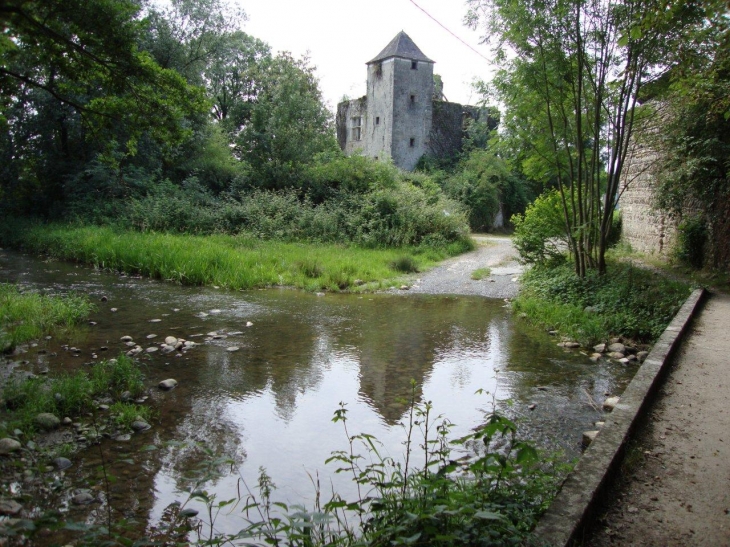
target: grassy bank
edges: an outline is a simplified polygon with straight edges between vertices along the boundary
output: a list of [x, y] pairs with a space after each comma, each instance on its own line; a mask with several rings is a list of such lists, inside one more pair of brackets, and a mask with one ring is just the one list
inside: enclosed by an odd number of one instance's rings
[[577, 278], [570, 263], [555, 267], [535, 266], [522, 276], [522, 291], [513, 304], [514, 310], [524, 315], [528, 320], [549, 330], [553, 330], [586, 346], [605, 341], [612, 337], [623, 337], [641, 343], [651, 343], [659, 337], [690, 293], [690, 286], [686, 283], [670, 280], [654, 272], [623, 263], [615, 262], [609, 264], [607, 274], [600, 276], [591, 271], [584, 279]]
[[[5, 404], [0, 416], [0, 438], [10, 435], [27, 440], [44, 427], [38, 423], [37, 416], [42, 413], [50, 413], [59, 418], [69, 417], [76, 421], [97, 409], [96, 399], [106, 398], [116, 401], [104, 419], [108, 418], [112, 427], [126, 429], [138, 417], [149, 419], [149, 407], [136, 405], [128, 401], [144, 393], [143, 375], [137, 365], [128, 357], [122, 355], [118, 358], [96, 363], [89, 372], [81, 371], [56, 377], [38, 377], [24, 378], [12, 377], [3, 385], [2, 396]], [[106, 424], [97, 424], [101, 430], [107, 429]]]
[[310, 243], [291, 243], [258, 239], [248, 235], [219, 235], [199, 236], [135, 231], [93, 226], [80, 227], [26, 223], [21, 228], [3, 229], [0, 234], [3, 244], [62, 259], [88, 263], [100, 268], [115, 270], [191, 285], [213, 285], [234, 289], [248, 289], [272, 286], [290, 286], [308, 290], [355, 290], [359, 287], [378, 289], [398, 285], [403, 274], [432, 267], [437, 261], [471, 249], [471, 241], [463, 240], [439, 247], [406, 247], [390, 249], [366, 249], [354, 246]]
[[10, 351], [16, 346], [44, 335], [62, 329], [69, 328], [88, 315], [93, 307], [85, 297], [75, 295], [55, 296], [43, 295], [35, 293], [22, 293], [16, 286], [8, 284], [0, 284], [0, 353]]

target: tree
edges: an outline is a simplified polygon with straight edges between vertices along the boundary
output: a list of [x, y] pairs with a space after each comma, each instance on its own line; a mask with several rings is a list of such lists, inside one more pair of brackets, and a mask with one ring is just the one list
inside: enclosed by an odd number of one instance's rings
[[[123, 154], [134, 155], [140, 135], [146, 132], [162, 142], [174, 143], [184, 139], [188, 133], [182, 121], [187, 114], [205, 107], [205, 100], [201, 90], [189, 87], [177, 72], [161, 68], [149, 55], [138, 48], [140, 36], [144, 30], [144, 21], [140, 19], [141, 1], [134, 0], [6, 0], [0, 7], [0, 18], [4, 31], [0, 38], [0, 86], [4, 110], [18, 101], [26, 100], [32, 91], [43, 91], [61, 104], [71, 108], [97, 142], [102, 141], [108, 144], [109, 159], [113, 158], [118, 138], [123, 137]], [[123, 136], [118, 130], [121, 125], [126, 129]]]
[[554, 177], [561, 200], [567, 238], [577, 274], [583, 277], [591, 267], [606, 272], [605, 253], [608, 246], [613, 213], [621, 194], [621, 175], [637, 113], [636, 107], [643, 87], [664, 72], [683, 38], [685, 29], [698, 19], [695, 6], [681, 2], [667, 6], [653, 0], [471, 0], [468, 20], [473, 26], [485, 22], [493, 36], [497, 37], [497, 57], [502, 66], [493, 86], [507, 108], [503, 120], [511, 132], [530, 143], [532, 152], [525, 166], [547, 178]]
[[337, 148], [332, 128], [332, 115], [323, 103], [314, 69], [306, 59], [296, 60], [285, 52], [269, 60], [263, 60], [259, 67], [258, 83], [250, 115], [239, 120], [231, 130], [235, 138], [235, 151], [239, 158], [248, 162], [251, 167], [251, 176], [256, 186], [266, 188], [280, 188], [296, 186], [300, 183], [301, 167], [312, 162], [316, 154]]

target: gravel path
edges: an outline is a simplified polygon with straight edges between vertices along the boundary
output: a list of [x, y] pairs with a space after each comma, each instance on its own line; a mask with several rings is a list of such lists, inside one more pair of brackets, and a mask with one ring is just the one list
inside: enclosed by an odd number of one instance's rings
[[[423, 274], [414, 282], [409, 291], [413, 293], [432, 294], [474, 295], [492, 298], [512, 298], [517, 294], [518, 288], [517, 279], [524, 269], [516, 260], [517, 253], [508, 237], [473, 235], [478, 249], [448, 260], [441, 265]], [[480, 280], [474, 280], [470, 277], [474, 271], [481, 268], [490, 268], [492, 274]]]
[[649, 414], [646, 426], [635, 435], [635, 446], [629, 453], [629, 458], [635, 462], [625, 473], [593, 531], [592, 537], [582, 545], [593, 547], [633, 546], [730, 546], [730, 408], [727, 403], [730, 386], [730, 296], [715, 294], [707, 302], [673, 362], [671, 372]]

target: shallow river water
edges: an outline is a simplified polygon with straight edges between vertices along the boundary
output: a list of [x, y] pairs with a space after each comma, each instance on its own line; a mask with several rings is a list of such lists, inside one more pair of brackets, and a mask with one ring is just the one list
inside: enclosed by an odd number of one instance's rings
[[[31, 348], [3, 366], [50, 373], [87, 366], [95, 358], [110, 358], [127, 349], [119, 339], [127, 334], [146, 348], [171, 335], [200, 343], [182, 356], [158, 353], [141, 356], [155, 418], [152, 430], [134, 434], [129, 441], [103, 440], [101, 453], [112, 474], [120, 478], [111, 488], [112, 504], [130, 516], [155, 524], [171, 501], [185, 501], [186, 473], [200, 463], [199, 452], [166, 441], [197, 441], [216, 454], [235, 459], [235, 466], [220, 466], [221, 475], [203, 486], [223, 500], [241, 495], [244, 481], [252, 489], [262, 466], [277, 486], [275, 498], [290, 503], [311, 504], [314, 496], [312, 477], [318, 476], [324, 492], [334, 489], [347, 497], [353, 494], [349, 479], [324, 463], [332, 451], [348, 448], [342, 425], [330, 421], [341, 401], [347, 405], [349, 433], [372, 433], [383, 445], [382, 452], [397, 457], [402, 453], [405, 434], [402, 426], [413, 379], [418, 402], [431, 401], [434, 412], [453, 421], [455, 437], [482, 423], [494, 400], [498, 408], [519, 422], [521, 432], [543, 447], [562, 450], [568, 459], [579, 454], [581, 433], [602, 417], [597, 407], [608, 394], [621, 393], [636, 369], [610, 362], [592, 363], [586, 355], [557, 347], [555, 339], [514, 319], [503, 301], [472, 297], [386, 294], [320, 296], [286, 289], [234, 292], [212, 288], [186, 287], [99, 271], [81, 266], [0, 250], [0, 282], [12, 282], [47, 293], [81, 292], [97, 304], [89, 326], [83, 327], [73, 340], [51, 339]], [[72, 456], [73, 467], [65, 472], [77, 487], [99, 488], [100, 449], [93, 447]], [[217, 516], [215, 529], [233, 533], [243, 526], [239, 510]], [[170, 392], [158, 391], [156, 384], [167, 377], [176, 379], [180, 385]], [[61, 347], [68, 342], [82, 350], [77, 357]], [[82, 509], [71, 507], [72, 515], [81, 516]], [[158, 450], [141, 450], [155, 444]], [[210, 331], [222, 337], [210, 339]]]

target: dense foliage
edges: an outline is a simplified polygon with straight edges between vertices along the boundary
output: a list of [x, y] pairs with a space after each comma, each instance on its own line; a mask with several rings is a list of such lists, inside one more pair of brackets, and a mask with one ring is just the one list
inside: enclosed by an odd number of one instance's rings
[[588, 346], [600, 342], [605, 342], [615, 336], [625, 337], [639, 343], [652, 343], [659, 337], [689, 295], [689, 288], [686, 284], [669, 280], [650, 271], [627, 264], [615, 263], [604, 276], [592, 271], [582, 278], [575, 276], [570, 265], [535, 266], [523, 275], [521, 293], [514, 302], [515, 311], [525, 314], [532, 321], [550, 330], [558, 330], [561, 334]]

